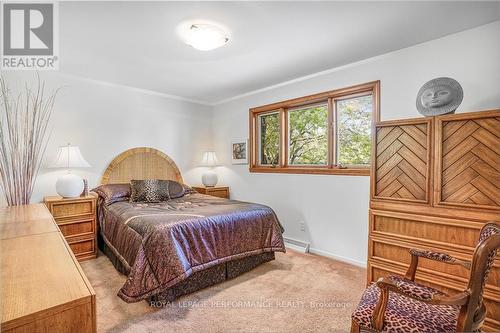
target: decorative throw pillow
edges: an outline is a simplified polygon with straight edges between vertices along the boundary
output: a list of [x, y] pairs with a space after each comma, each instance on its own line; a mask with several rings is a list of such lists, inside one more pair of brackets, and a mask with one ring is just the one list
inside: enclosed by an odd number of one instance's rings
[[109, 205], [116, 202], [124, 201], [128, 201], [131, 193], [131, 189], [130, 184], [104, 184], [92, 190], [92, 191], [97, 193], [104, 201], [105, 205]]
[[131, 189], [130, 202], [137, 202], [156, 203], [169, 200], [169, 180], [150, 179], [145, 180], [131, 180]]
[[182, 185], [184, 189], [184, 194], [182, 195], [185, 195], [197, 193], [197, 191], [193, 189], [193, 188], [188, 185], [184, 184], [182, 184]]
[[188, 186], [172, 180], [169, 180], [169, 198], [172, 199], [179, 198], [185, 195], [186, 193], [186, 188], [183, 186]]

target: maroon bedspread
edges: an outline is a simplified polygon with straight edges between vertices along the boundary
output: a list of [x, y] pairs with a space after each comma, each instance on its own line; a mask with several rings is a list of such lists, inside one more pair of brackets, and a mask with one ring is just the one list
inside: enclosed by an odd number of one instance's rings
[[278, 251], [285, 252], [282, 234], [283, 230], [273, 210], [266, 206], [213, 197], [195, 193], [166, 202], [157, 204], [149, 204], [118, 202], [107, 206], [99, 204], [99, 222], [103, 239], [125, 267], [128, 272], [128, 278], [118, 294], [125, 302], [137, 302], [163, 291], [185, 279], [193, 273], [224, 262], [265, 252]]

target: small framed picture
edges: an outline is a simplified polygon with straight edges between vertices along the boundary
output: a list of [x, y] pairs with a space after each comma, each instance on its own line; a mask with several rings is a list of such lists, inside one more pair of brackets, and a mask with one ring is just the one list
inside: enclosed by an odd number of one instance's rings
[[232, 153], [232, 164], [248, 164], [248, 141], [247, 139], [243, 139], [241, 140], [233, 140], [232, 143], [231, 147]]

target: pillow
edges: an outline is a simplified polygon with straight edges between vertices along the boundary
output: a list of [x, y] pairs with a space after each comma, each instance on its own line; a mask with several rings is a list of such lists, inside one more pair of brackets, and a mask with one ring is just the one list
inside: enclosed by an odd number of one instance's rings
[[190, 187], [181, 183], [171, 180], [169, 182], [169, 198], [172, 199], [179, 198], [189, 193], [188, 188]]
[[109, 205], [116, 202], [124, 201], [128, 201], [131, 193], [131, 189], [130, 184], [105, 184], [98, 187], [92, 190], [92, 191], [97, 193], [104, 201], [105, 205]]
[[185, 195], [197, 193], [197, 191], [193, 189], [193, 188], [188, 185], [184, 184], [182, 184], [182, 185], [184, 189], [184, 194], [182, 195]]
[[169, 180], [150, 179], [145, 180], [131, 180], [131, 189], [130, 202], [137, 202], [156, 203], [169, 200]]

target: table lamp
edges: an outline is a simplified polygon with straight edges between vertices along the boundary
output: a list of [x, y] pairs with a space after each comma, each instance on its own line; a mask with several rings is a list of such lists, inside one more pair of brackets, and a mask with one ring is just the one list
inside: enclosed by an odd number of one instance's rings
[[69, 145], [59, 147], [58, 155], [51, 165], [48, 167], [53, 168], [63, 168], [68, 169], [66, 173], [58, 178], [56, 184], [56, 192], [63, 197], [71, 198], [80, 196], [84, 189], [83, 179], [79, 176], [71, 173], [71, 169], [78, 168], [90, 167], [89, 163], [84, 159], [78, 147]]
[[217, 184], [218, 178], [218, 177], [213, 168], [214, 167], [219, 165], [216, 155], [214, 151], [208, 151], [204, 152], [201, 164], [203, 166], [208, 167], [204, 173], [202, 175], [202, 183], [207, 187], [213, 187]]

